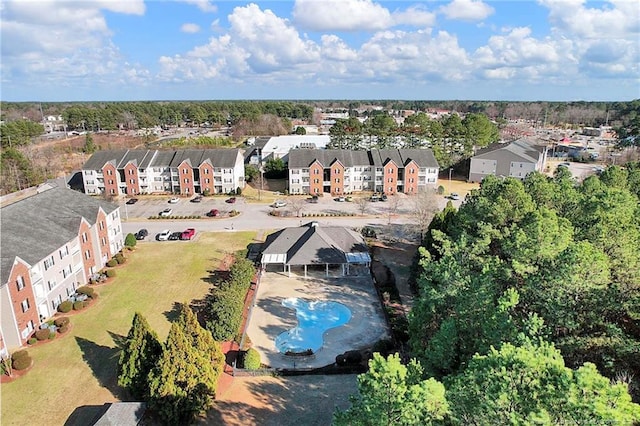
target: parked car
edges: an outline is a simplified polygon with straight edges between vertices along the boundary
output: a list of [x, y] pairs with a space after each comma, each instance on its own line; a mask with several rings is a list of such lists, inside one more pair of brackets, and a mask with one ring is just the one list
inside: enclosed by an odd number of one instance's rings
[[183, 240], [190, 240], [195, 236], [195, 232], [196, 232], [194, 228], [187, 228], [186, 230], [182, 232], [180, 239]]
[[459, 194], [455, 193], [451, 193], [449, 196], [450, 199], [453, 200], [459, 200], [460, 198]]
[[227, 203], [231, 203], [232, 204], [236, 202], [236, 197], [232, 197], [228, 198], [225, 202]]
[[346, 199], [347, 202], [351, 202], [353, 201], [353, 197], [351, 196], [347, 196]]
[[170, 234], [171, 236], [171, 231], [167, 229], [156, 235], [156, 240], [161, 241], [165, 241], [169, 240]]
[[276, 200], [273, 204], [272, 206], [275, 208], [285, 207], [288, 204], [285, 201], [281, 200]]
[[209, 217], [215, 217], [219, 216], [219, 210], [215, 209], [211, 209], [210, 211], [205, 214]]
[[169, 200], [169, 203], [174, 204], [178, 203], [180, 200], [179, 198], [175, 197], [174, 197]]
[[140, 229], [135, 235], [136, 239], [138, 240], [142, 240], [146, 237], [148, 236], [148, 230], [143, 228], [144, 229]]
[[180, 240], [182, 235], [182, 232], [173, 232], [169, 235], [168, 240], [176, 241], [174, 240]]
[[386, 194], [382, 194], [380, 197], [380, 201], [384, 201], [383, 202], [387, 201], [388, 198]]
[[371, 196], [370, 199], [371, 202], [376, 202], [381, 200], [381, 197], [379, 195], [375, 194]]
[[160, 212], [159, 215], [162, 217], [166, 217], [171, 215], [172, 213], [172, 209], [168, 208]]
[[346, 198], [345, 200], [345, 197], [341, 196], [336, 198], [335, 197], [335, 201], [340, 202], [345, 202]]
[[131, 205], [132, 205], [138, 202], [139, 200], [136, 198], [132, 198], [130, 199], [125, 203]]
[[201, 202], [203, 197], [202, 195], [199, 195], [190, 200], [191, 202], [195, 203], [199, 203]]
[[313, 196], [307, 199], [308, 202], [313, 203], [318, 203], [319, 197], [317, 195], [313, 195]]

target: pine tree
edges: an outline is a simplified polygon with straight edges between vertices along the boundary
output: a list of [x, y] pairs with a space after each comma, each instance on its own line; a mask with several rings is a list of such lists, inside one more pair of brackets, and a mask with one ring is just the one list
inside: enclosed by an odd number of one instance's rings
[[155, 367], [149, 374], [150, 400], [150, 405], [166, 424], [188, 424], [195, 416], [211, 406], [215, 392], [217, 378], [210, 359], [192, 345], [191, 339], [184, 333], [181, 325], [174, 323], [171, 327], [162, 354]]
[[123, 387], [128, 389], [134, 397], [142, 399], [148, 395], [148, 376], [149, 372], [155, 365], [162, 351], [162, 347], [155, 332], [149, 326], [145, 318], [139, 313], [135, 313], [133, 318], [132, 325], [127, 336], [126, 343], [121, 352], [118, 365], [119, 369], [118, 384]]
[[212, 362], [215, 374], [215, 382], [217, 383], [218, 378], [221, 373], [224, 362], [224, 356], [220, 344], [214, 340], [210, 332], [200, 325], [195, 314], [191, 309], [186, 302], [181, 304], [180, 314], [177, 323], [181, 328], [187, 339], [192, 347], [199, 351]]

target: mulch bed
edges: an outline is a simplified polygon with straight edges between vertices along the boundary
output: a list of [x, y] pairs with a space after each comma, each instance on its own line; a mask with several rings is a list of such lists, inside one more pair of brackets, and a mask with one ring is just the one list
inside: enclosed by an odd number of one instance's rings
[[13, 373], [12, 376], [8, 376], [4, 373], [0, 378], [0, 383], [9, 383], [19, 379], [20, 378], [27, 374], [32, 368], [34, 364], [33, 359], [31, 364], [28, 368], [21, 370], [17, 370], [13, 369]]

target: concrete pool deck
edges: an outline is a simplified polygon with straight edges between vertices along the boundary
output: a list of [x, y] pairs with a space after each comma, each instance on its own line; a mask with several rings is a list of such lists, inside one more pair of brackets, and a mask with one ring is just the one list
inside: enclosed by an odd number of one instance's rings
[[[262, 363], [274, 368], [317, 368], [333, 364], [337, 355], [349, 350], [362, 349], [370, 346], [379, 340], [389, 336], [381, 306], [369, 275], [332, 278], [314, 276], [306, 278], [292, 275], [291, 277], [273, 272], [267, 272], [262, 275], [251, 317], [246, 332], [253, 348], [260, 352]], [[283, 299], [297, 297], [307, 301], [324, 300], [342, 303], [350, 309], [352, 315], [350, 321], [342, 326], [330, 329], [324, 333], [324, 345], [311, 357], [294, 357], [285, 356], [276, 349], [275, 338], [281, 333], [297, 326], [296, 310], [282, 306]]]

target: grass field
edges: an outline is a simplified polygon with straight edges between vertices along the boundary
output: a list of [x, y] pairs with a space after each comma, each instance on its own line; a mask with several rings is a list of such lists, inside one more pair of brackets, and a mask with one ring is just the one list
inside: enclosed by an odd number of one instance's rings
[[[215, 271], [225, 255], [246, 247], [256, 235], [252, 232], [236, 233], [201, 233], [194, 242], [158, 243], [141, 244], [128, 258], [128, 262], [117, 269], [117, 276], [108, 284], [95, 289], [100, 295], [94, 305], [82, 312], [71, 316], [72, 329], [65, 335], [49, 343], [29, 348], [35, 366], [25, 376], [11, 383], [3, 384], [1, 390], [1, 411], [0, 424], [5, 425], [63, 425], [74, 412], [74, 424], [87, 424], [92, 418], [85, 418], [95, 411], [88, 408], [125, 398], [117, 384], [118, 343], [127, 335], [134, 312], [141, 312], [164, 341], [170, 326], [169, 318], [173, 318], [175, 304], [204, 298], [211, 286], [211, 273]], [[80, 406], [86, 406], [84, 410], [73, 411]]]

